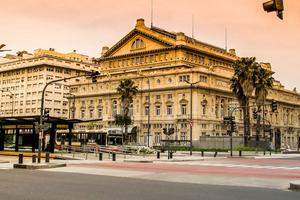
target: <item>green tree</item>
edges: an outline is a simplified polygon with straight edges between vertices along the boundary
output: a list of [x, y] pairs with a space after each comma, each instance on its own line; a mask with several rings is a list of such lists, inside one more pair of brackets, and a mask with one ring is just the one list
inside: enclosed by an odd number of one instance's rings
[[[275, 73], [270, 70], [264, 68], [260, 65], [258, 65], [254, 72], [254, 77], [255, 95], [255, 99], [259, 114], [260, 113], [262, 112], [261, 107], [264, 106], [265, 102], [265, 100], [268, 94], [268, 90], [272, 88], [274, 79], [272, 76]], [[258, 115], [257, 120], [256, 139], [257, 140], [259, 140], [259, 137], [261, 129], [260, 123], [261, 119], [260, 115]], [[264, 115], [264, 113], [261, 114]]]
[[117, 87], [117, 91], [121, 96], [121, 100], [122, 112], [120, 115], [116, 115], [115, 118], [115, 124], [121, 126], [123, 126], [125, 130], [124, 136], [124, 140], [126, 144], [128, 140], [128, 125], [130, 125], [132, 123], [131, 116], [129, 116], [129, 112], [130, 106], [133, 101], [133, 97], [137, 94], [138, 91], [137, 86], [133, 85], [136, 84], [131, 79], [127, 79], [125, 80], [120, 82], [119, 86]]
[[248, 58], [247, 56], [236, 61], [233, 66], [234, 70], [234, 74], [231, 80], [231, 88], [234, 94], [237, 98], [241, 107], [243, 108], [244, 131], [244, 143], [247, 147], [250, 134], [250, 117], [249, 101], [255, 89], [254, 83], [255, 81], [254, 73], [257, 68], [259, 64], [255, 61], [255, 57]]

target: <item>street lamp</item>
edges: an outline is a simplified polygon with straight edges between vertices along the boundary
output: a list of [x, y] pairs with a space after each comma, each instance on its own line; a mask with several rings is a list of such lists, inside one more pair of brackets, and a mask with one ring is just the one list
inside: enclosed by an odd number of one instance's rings
[[192, 96], [193, 86], [201, 81], [197, 81], [192, 83], [186, 80], [184, 80], [186, 83], [190, 85], [190, 155], [192, 155], [192, 139], [193, 141], [192, 136], [193, 136], [192, 131], [193, 122], [192, 109], [193, 109], [192, 106]]
[[6, 46], [5, 44], [0, 44], [0, 52], [10, 51], [12, 50], [7, 50], [1, 49]]
[[51, 82], [46, 83], [44, 87], [42, 92], [41, 105], [40, 117], [39, 130], [39, 136], [38, 153], [38, 163], [42, 162], [41, 161], [41, 147], [43, 135], [44, 127], [43, 123], [44, 119], [43, 120], [44, 114], [44, 100], [46, 88], [50, 85], [57, 82], [64, 81], [76, 78], [83, 77], [90, 77], [92, 78], [92, 82], [96, 82], [96, 78], [101, 74], [97, 71], [93, 71], [93, 70], [90, 72], [85, 74], [73, 76], [71, 77], [62, 78], [50, 81]]

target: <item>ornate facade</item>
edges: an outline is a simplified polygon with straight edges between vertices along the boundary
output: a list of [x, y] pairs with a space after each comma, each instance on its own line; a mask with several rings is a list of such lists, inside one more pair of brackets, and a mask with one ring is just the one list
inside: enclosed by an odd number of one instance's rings
[[[135, 28], [111, 48], [103, 47], [100, 62], [102, 75], [98, 78], [97, 83], [92, 84], [88, 81], [75, 84], [71, 87], [71, 91], [75, 96], [75, 103], [70, 99], [72, 107], [72, 117], [83, 119], [102, 119], [92, 124], [80, 124], [76, 129], [91, 129], [100, 130], [105, 133], [114, 127], [113, 121], [115, 113], [120, 113], [121, 109], [119, 96], [116, 92], [116, 88], [121, 80], [128, 79], [134, 80], [139, 89], [139, 93], [134, 99], [131, 109], [134, 124], [137, 128], [137, 142], [141, 144], [147, 143], [148, 114], [150, 114], [150, 145], [159, 145], [161, 140], [166, 138], [163, 134], [163, 128], [172, 127], [176, 130], [173, 139], [184, 140], [189, 140], [190, 123], [193, 128], [193, 140], [198, 140], [202, 136], [219, 136], [226, 135], [226, 128], [223, 124], [223, 117], [228, 115], [230, 107], [237, 106], [237, 102], [230, 89], [230, 79], [233, 74], [232, 64], [238, 57], [233, 49], [229, 51], [191, 38], [181, 33], [173, 33], [154, 27], [146, 27], [143, 19], [138, 19]], [[294, 148], [298, 141], [297, 136], [300, 132], [300, 94], [295, 91], [287, 91], [279, 82], [275, 80], [274, 89], [270, 91], [266, 101], [265, 118], [275, 127], [281, 129], [282, 145], [289, 145]], [[238, 110], [234, 113], [238, 126], [237, 135], [243, 136], [242, 111]], [[192, 98], [193, 122], [190, 121], [190, 97], [191, 91], [188, 82], [199, 82], [192, 88]], [[272, 113], [270, 105], [271, 99], [275, 99], [278, 103], [278, 112]], [[251, 119], [252, 129], [251, 134], [255, 133], [254, 119]], [[262, 64], [267, 68], [271, 69], [271, 64]]]

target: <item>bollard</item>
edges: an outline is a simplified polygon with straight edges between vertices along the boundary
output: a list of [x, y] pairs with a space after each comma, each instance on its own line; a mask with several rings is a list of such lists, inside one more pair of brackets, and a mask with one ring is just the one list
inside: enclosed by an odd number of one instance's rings
[[32, 155], [32, 163], [36, 163], [36, 155]]
[[271, 154], [271, 149], [270, 152], [270, 157], [272, 153]]
[[243, 156], [242, 155], [242, 151], [240, 149], [239, 151], [239, 157]]
[[204, 151], [202, 149], [201, 153], [201, 157], [204, 157]]
[[214, 157], [217, 157], [218, 152], [215, 152], [214, 155]]
[[112, 153], [112, 161], [116, 161], [116, 153]]
[[23, 164], [23, 154], [19, 154], [19, 158], [18, 162], [19, 164]]
[[99, 160], [102, 161], [103, 159], [103, 153], [99, 153]]
[[173, 152], [170, 152], [170, 159], [174, 158], [173, 157]]
[[48, 163], [50, 162], [50, 155], [48, 151], [45, 155], [45, 162]]
[[264, 149], [263, 155], [265, 156], [266, 155], [266, 151]]
[[160, 159], [160, 152], [157, 152], [157, 159]]
[[88, 152], [86, 152], [85, 160], [87, 160], [88, 156]]

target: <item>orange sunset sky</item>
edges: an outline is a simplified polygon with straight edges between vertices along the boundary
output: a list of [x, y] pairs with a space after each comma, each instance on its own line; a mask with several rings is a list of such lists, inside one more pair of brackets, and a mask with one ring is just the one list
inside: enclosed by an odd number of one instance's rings
[[[238, 56], [256, 56], [258, 61], [271, 62], [276, 78], [289, 89], [296, 87], [300, 91], [299, 69], [300, 65], [300, 0], [285, 0], [284, 21], [277, 18], [275, 13], [267, 13], [263, 11], [262, 4], [265, 0], [154, 0], [154, 25], [169, 31], [183, 32], [191, 36], [192, 24], [192, 15], [194, 15], [194, 34], [196, 39], [224, 48], [225, 44], [225, 26], [228, 31], [228, 48], [236, 48]], [[24, 50], [31, 52], [39, 47], [47, 49], [51, 47], [61, 52], [68, 52], [74, 49], [81, 53], [94, 57], [99, 57], [102, 46], [111, 46], [133, 29], [137, 18], [145, 18], [146, 25], [150, 26], [150, 16], [151, 0], [0, 0], [0, 43], [5, 43], [13, 52]], [[5, 55], [1, 52], [0, 56]]]

